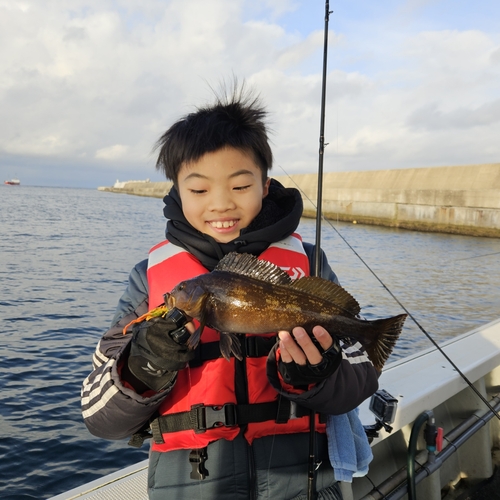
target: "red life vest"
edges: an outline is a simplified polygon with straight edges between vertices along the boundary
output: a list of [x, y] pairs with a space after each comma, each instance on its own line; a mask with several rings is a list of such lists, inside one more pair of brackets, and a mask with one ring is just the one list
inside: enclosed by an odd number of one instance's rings
[[[198, 367], [188, 367], [178, 372], [176, 384], [160, 408], [160, 415], [184, 415], [197, 406], [221, 407], [226, 404], [237, 404], [235, 389], [235, 357], [228, 361], [220, 357], [204, 362]], [[164, 302], [163, 295], [171, 290], [181, 281], [209, 272], [193, 255], [166, 240], [150, 249], [147, 275], [149, 287], [149, 305], [151, 310]], [[165, 452], [180, 449], [204, 448], [211, 442], [220, 439], [234, 440], [241, 429], [237, 426], [217, 426], [202, 432], [195, 432], [192, 428], [171, 432], [161, 433], [164, 443], [153, 442], [152, 450]], [[310, 274], [309, 262], [298, 233], [271, 245], [258, 258], [272, 262], [284, 270], [294, 279]], [[276, 402], [279, 395], [266, 380], [266, 356], [245, 358], [248, 404]], [[244, 435], [249, 444], [256, 438], [268, 435], [307, 432], [309, 428], [309, 416], [291, 419], [284, 423], [278, 423], [273, 419], [262, 422], [252, 422], [247, 424]], [[219, 333], [205, 326], [200, 343], [214, 342], [219, 340]], [[324, 433], [325, 426], [317, 421], [316, 430]]]

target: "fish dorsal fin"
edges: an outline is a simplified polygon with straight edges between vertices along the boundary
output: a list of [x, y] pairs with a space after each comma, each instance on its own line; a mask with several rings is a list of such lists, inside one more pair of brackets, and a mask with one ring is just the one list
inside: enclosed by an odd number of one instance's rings
[[316, 296], [333, 303], [341, 308], [348, 313], [356, 316], [360, 311], [360, 306], [356, 299], [350, 295], [350, 293], [340, 286], [330, 281], [317, 277], [303, 277], [291, 283], [290, 287]]
[[231, 252], [222, 258], [213, 271], [221, 271], [230, 272], [279, 285], [289, 285], [292, 281], [289, 275], [279, 267], [267, 261], [258, 259], [251, 254]]

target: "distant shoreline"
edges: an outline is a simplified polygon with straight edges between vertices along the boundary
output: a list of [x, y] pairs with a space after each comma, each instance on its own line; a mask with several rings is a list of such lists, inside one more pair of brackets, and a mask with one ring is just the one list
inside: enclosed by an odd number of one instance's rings
[[[323, 214], [328, 219], [401, 228], [429, 232], [436, 232], [500, 238], [500, 163], [476, 165], [353, 172], [333, 172], [324, 174], [323, 193]], [[316, 217], [315, 202], [317, 194], [317, 174], [297, 174], [289, 176], [272, 176], [287, 187], [295, 187], [301, 191], [304, 202], [304, 217]], [[126, 181], [112, 187], [98, 187], [102, 191], [150, 197], [163, 198], [172, 186], [172, 182], [151, 182], [147, 181]]]

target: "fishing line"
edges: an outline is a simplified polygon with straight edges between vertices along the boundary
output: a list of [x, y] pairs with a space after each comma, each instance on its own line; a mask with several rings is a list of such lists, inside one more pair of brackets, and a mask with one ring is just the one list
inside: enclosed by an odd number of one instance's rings
[[500, 254], [500, 252], [495, 252], [493, 253], [485, 254], [474, 256], [462, 258], [456, 259], [453, 260], [456, 261], [470, 260], [472, 259], [485, 257], [489, 256], [496, 255]]
[[[490, 404], [486, 399], [444, 351], [413, 315], [395, 295], [372, 269], [334, 225], [321, 213], [321, 219], [325, 221], [338, 235], [381, 285], [412, 320], [421, 331], [431, 342], [463, 379], [472, 390], [481, 400], [492, 413], [500, 420], [500, 415]], [[313, 207], [317, 209], [315, 204], [285, 170], [281, 165], [278, 165], [299, 190], [307, 200], [311, 203]]]

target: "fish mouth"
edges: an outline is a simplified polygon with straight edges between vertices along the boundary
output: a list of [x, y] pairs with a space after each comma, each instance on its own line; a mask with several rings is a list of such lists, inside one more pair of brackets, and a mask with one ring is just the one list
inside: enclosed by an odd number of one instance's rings
[[175, 307], [175, 297], [170, 294], [168, 292], [164, 294], [164, 298], [165, 304], [169, 310]]

